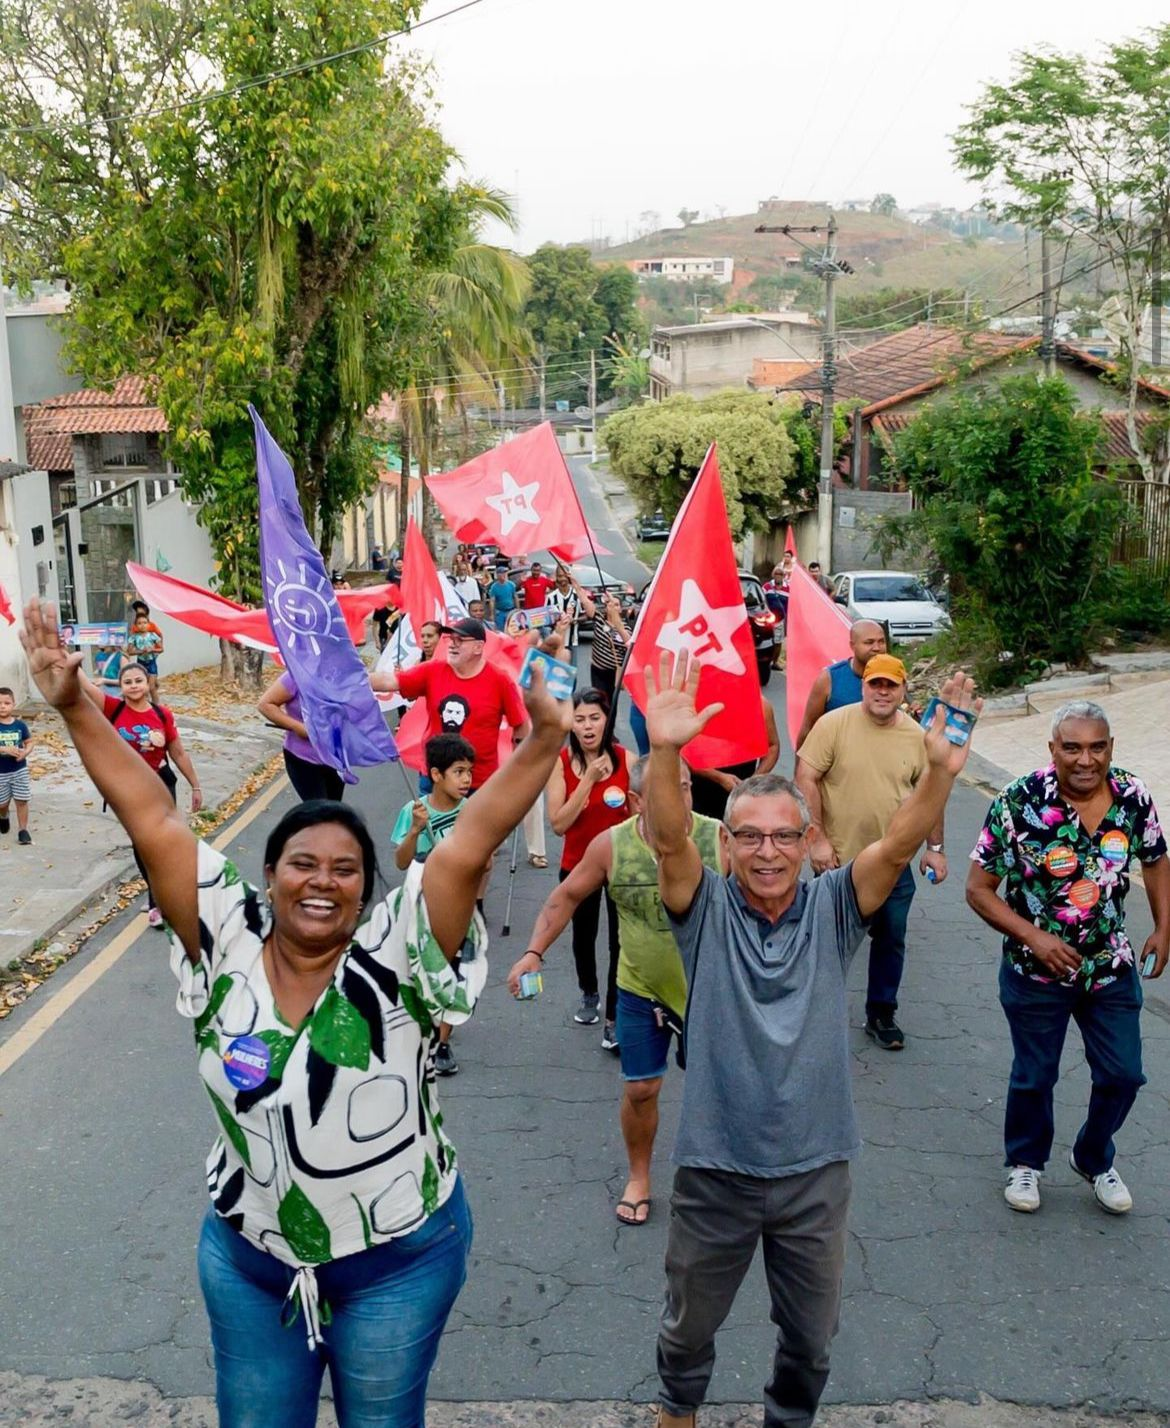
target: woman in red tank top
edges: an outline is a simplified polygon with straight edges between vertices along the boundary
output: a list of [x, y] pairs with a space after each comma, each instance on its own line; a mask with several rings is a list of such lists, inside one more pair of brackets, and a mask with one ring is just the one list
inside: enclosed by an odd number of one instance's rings
[[[587, 688], [574, 695], [574, 713], [568, 748], [563, 750], [548, 784], [548, 810], [553, 831], [564, 839], [559, 879], [564, 880], [583, 856], [594, 837], [628, 818], [629, 769], [627, 752], [606, 733], [610, 701], [602, 690]], [[606, 890], [600, 890], [581, 901], [571, 920], [573, 953], [582, 1000], [573, 1020], [582, 1025], [595, 1025], [599, 1019], [600, 1002], [596, 949], [602, 896], [606, 906], [610, 948], [602, 1046], [616, 1053], [616, 975], [619, 952], [618, 916]]]

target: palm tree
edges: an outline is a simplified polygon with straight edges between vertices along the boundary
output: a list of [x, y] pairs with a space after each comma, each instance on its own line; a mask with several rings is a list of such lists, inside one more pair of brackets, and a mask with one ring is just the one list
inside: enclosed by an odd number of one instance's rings
[[[429, 273], [424, 280], [424, 299], [430, 309], [429, 336], [415, 349], [411, 380], [397, 394], [405, 450], [415, 452], [423, 478], [431, 471], [445, 413], [464, 414], [473, 402], [495, 403], [500, 373], [507, 388], [518, 389], [531, 374], [532, 339], [522, 316], [530, 282], [526, 262], [513, 252], [481, 241], [482, 225], [491, 218], [515, 228], [515, 216], [506, 195], [480, 185], [462, 185], [456, 193], [466, 227], [466, 240], [455, 248], [446, 265]], [[431, 542], [434, 520], [433, 507], [424, 485], [424, 533]], [[405, 494], [400, 507], [400, 545], [404, 543], [407, 505]]]

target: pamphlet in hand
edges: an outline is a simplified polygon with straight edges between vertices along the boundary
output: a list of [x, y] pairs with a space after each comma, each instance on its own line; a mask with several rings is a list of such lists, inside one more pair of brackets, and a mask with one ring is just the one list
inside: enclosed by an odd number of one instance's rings
[[530, 648], [526, 654], [519, 673], [519, 685], [527, 690], [531, 685], [533, 668], [539, 664], [543, 672], [548, 691], [553, 698], [561, 701], [571, 699], [576, 685], [577, 674], [573, 665], [555, 658], [535, 648]]

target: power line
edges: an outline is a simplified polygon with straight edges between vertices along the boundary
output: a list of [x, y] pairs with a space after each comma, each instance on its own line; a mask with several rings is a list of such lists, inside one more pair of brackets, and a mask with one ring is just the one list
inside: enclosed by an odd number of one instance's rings
[[[103, 125], [130, 123], [203, 106], [274, 82], [308, 73], [339, 61], [355, 57], [387, 45], [395, 39], [410, 35], [420, 29], [459, 14], [481, 4], [484, 0], [465, 0], [447, 10], [411, 25], [385, 33], [361, 44], [248, 79], [232, 86], [141, 111], [103, 116]], [[63, 118], [50, 123], [0, 128], [0, 134], [34, 134], [86, 128], [84, 122]]]

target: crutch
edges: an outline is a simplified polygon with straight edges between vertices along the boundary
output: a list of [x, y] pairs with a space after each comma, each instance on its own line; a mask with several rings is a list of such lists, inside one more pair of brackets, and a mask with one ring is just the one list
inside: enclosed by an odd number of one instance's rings
[[511, 915], [515, 876], [517, 869], [518, 843], [520, 832], [520, 826], [518, 823], [513, 833], [510, 855], [509, 877], [505, 916], [501, 932], [502, 936], [507, 937], [510, 933]]

